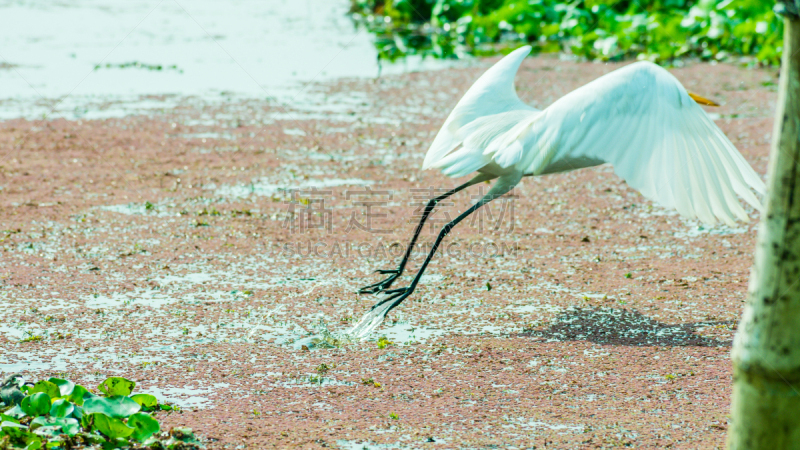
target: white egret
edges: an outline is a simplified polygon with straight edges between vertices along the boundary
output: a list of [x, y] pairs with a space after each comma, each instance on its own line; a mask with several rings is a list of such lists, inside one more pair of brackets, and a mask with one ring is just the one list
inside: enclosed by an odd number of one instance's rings
[[[436, 136], [423, 162], [423, 169], [438, 168], [448, 176], [459, 177], [478, 172], [469, 181], [429, 201], [399, 268], [377, 271], [390, 277], [361, 289], [360, 293], [386, 294], [347, 334], [361, 339], [381, 323], [385, 315], [413, 292], [442, 240], [454, 226], [480, 207], [511, 190], [523, 177], [550, 174], [610, 163], [616, 174], [649, 199], [665, 207], [676, 209], [681, 215], [711, 224], [719, 222], [733, 224], [736, 219], [747, 221], [748, 217], [736, 195], [760, 211], [760, 202], [753, 192], [764, 195], [766, 186], [732, 144], [698, 104], [716, 105], [702, 97], [688, 93], [678, 80], [666, 70], [650, 62], [636, 62], [605, 75], [573, 91], [542, 110], [527, 105], [518, 98], [514, 85], [515, 74], [531, 48], [525, 45], [504, 57], [481, 76], [458, 103]], [[388, 290], [392, 283], [401, 275], [425, 221], [437, 203], [449, 196], [477, 183], [495, 179], [488, 193], [463, 213], [442, 228], [415, 277], [407, 287]]]

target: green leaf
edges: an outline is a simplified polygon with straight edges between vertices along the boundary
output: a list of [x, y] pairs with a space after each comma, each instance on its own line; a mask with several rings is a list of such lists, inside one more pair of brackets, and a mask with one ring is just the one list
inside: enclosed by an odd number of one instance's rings
[[20, 447], [33, 450], [41, 447], [42, 442], [40, 437], [28, 431], [28, 427], [10, 422], [0, 422], [0, 428], [4, 433], [8, 435], [14, 445]]
[[16, 405], [13, 407], [5, 411], [4, 414], [18, 419], [26, 416], [26, 413], [21, 409], [20, 405]]
[[78, 433], [80, 429], [78, 421], [72, 418], [56, 417], [48, 417], [41, 416], [36, 418], [31, 422], [30, 427], [31, 430], [35, 430], [41, 427], [52, 428], [60, 429], [64, 433], [72, 436]]
[[0, 413], [0, 422], [8, 422], [19, 423], [19, 420], [9, 415], [4, 414]]
[[139, 404], [142, 408], [150, 410], [154, 409], [157, 405], [157, 399], [155, 396], [148, 394], [136, 394], [130, 397], [130, 398]]
[[20, 429], [27, 430], [28, 426], [22, 425], [17, 422], [15, 422], [3, 420], [0, 424], [0, 428], [4, 431], [8, 431], [8, 429]]
[[143, 441], [155, 433], [160, 432], [160, 426], [157, 420], [145, 413], [137, 413], [130, 416], [128, 420], [128, 425], [134, 428], [135, 430], [131, 437], [138, 441]]
[[74, 405], [70, 402], [64, 399], [60, 399], [53, 402], [49, 414], [53, 417], [66, 417], [70, 415], [75, 409]]
[[99, 390], [109, 397], [118, 396], [126, 396], [130, 395], [136, 384], [136, 383], [121, 377], [110, 377], [98, 385], [98, 390]]
[[63, 449], [67, 448], [65, 441], [59, 438], [52, 438], [54, 439], [49, 439], [45, 446], [46, 449]]
[[59, 427], [53, 426], [41, 426], [36, 428], [33, 432], [34, 434], [43, 438], [47, 440], [53, 439], [59, 436], [63, 435], [63, 433]]
[[117, 418], [124, 418], [138, 412], [141, 408], [138, 403], [125, 396], [115, 396], [110, 398], [98, 397], [87, 398], [83, 405], [83, 410], [85, 414], [100, 413]]
[[51, 398], [57, 398], [61, 397], [61, 393], [59, 387], [55, 384], [49, 381], [41, 380], [34, 385], [32, 389], [29, 390], [29, 395], [37, 393], [43, 393], [47, 394]]
[[194, 434], [192, 429], [187, 427], [175, 427], [170, 430], [170, 435], [175, 439], [183, 442], [192, 443], [196, 443], [198, 442]]
[[119, 419], [113, 418], [101, 413], [92, 413], [90, 419], [94, 429], [111, 439], [123, 438], [131, 435], [136, 430], [133, 428], [128, 426]]
[[[79, 439], [89, 445], [101, 445], [107, 441], [104, 438], [98, 434], [94, 433], [80, 432], [77, 435]], [[88, 429], [90, 427], [85, 427]]]
[[84, 404], [85, 398], [90, 397], [96, 397], [88, 391], [85, 387], [75, 384], [71, 392], [66, 398], [68, 400], [76, 405], [81, 406]]
[[72, 392], [76, 384], [70, 381], [51, 377], [47, 380], [59, 387], [60, 395], [62, 397], [69, 396]]
[[75, 407], [74, 405], [74, 409], [71, 414], [74, 418], [80, 421], [84, 414], [83, 409], [82, 407], [76, 405]]
[[22, 410], [28, 415], [34, 417], [49, 413], [51, 406], [51, 400], [49, 395], [43, 392], [38, 392], [23, 399], [20, 405]]
[[106, 442], [102, 444], [104, 450], [122, 448], [127, 448], [131, 447], [131, 443], [128, 439], [120, 437], [113, 440], [109, 442]]

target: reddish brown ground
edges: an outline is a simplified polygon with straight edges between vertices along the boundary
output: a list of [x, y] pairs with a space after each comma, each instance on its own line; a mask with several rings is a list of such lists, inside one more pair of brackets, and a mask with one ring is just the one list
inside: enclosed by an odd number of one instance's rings
[[[648, 202], [605, 167], [527, 180], [515, 191], [514, 210], [498, 221], [503, 203], [494, 206], [493, 217], [458, 227], [448, 240], [460, 245], [436, 258], [419, 290], [393, 314], [370, 341], [338, 349], [300, 347], [321, 330], [340, 331], [352, 325], [376, 299], [354, 294], [358, 286], [378, 280], [373, 269], [392, 267], [411, 232], [415, 205], [432, 188], [449, 188], [458, 182], [419, 168], [428, 145], [449, 110], [483, 67], [315, 86], [314, 104], [295, 109], [257, 101], [207, 106], [194, 103], [155, 115], [91, 121], [6, 121], [0, 129], [0, 370], [25, 372], [31, 379], [57, 375], [93, 386], [112, 374], [136, 380], [140, 388], [189, 406], [161, 417], [166, 426], [187, 425], [209, 440], [209, 448], [328, 447], [357, 448], [368, 444], [420, 448], [487, 446], [589, 448], [629, 444], [637, 447], [722, 448], [727, 427], [731, 376], [730, 344], [745, 296], [757, 220], [736, 228], [704, 229]], [[765, 174], [774, 105], [776, 72], [723, 65], [692, 64], [672, 71], [690, 90], [723, 103], [717, 122], [759, 173]], [[521, 98], [540, 107], [616, 66], [538, 58], [526, 61], [517, 79]], [[292, 223], [286, 188], [318, 184], [333, 179], [327, 193], [300, 191]], [[348, 228], [351, 218], [366, 222], [364, 200], [373, 201], [373, 227], [391, 231], [383, 234]], [[303, 229], [306, 212], [324, 206], [331, 229]], [[452, 218], [481, 189], [477, 186], [447, 210]], [[322, 363], [329, 367], [321, 385], [313, 381]], [[377, 339], [384, 332], [394, 343], [379, 350]], [[353, 196], [371, 182], [372, 196]], [[345, 243], [364, 247], [345, 254]], [[308, 256], [307, 244], [319, 246]]]

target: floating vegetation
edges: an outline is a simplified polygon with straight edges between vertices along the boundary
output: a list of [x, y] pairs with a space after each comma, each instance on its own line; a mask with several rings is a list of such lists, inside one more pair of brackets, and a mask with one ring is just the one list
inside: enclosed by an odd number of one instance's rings
[[65, 379], [51, 378], [33, 383], [25, 383], [22, 375], [16, 374], [6, 378], [0, 386], [0, 448], [35, 450], [44, 448], [49, 449], [104, 448], [199, 449], [200, 445], [189, 428], [174, 428], [168, 433], [163, 433], [153, 412], [178, 410], [173, 406], [159, 403], [154, 395], [140, 393], [131, 395], [136, 383], [121, 377], [110, 377], [97, 386], [100, 395], [96, 395], [86, 388]]
[[383, 349], [393, 344], [394, 344], [394, 342], [390, 340], [385, 336], [383, 336], [378, 339], [377, 344], [377, 345], [379, 349]]
[[98, 70], [102, 68], [112, 69], [110, 68], [125, 69], [130, 68], [150, 70], [151, 71], [174, 70], [180, 73], [183, 73], [183, 69], [178, 68], [177, 65], [172, 65], [166, 66], [159, 64], [147, 64], [136, 61], [117, 64], [107, 63], [103, 65], [101, 64], [95, 65], [94, 69]]
[[376, 36], [375, 44], [380, 58], [392, 61], [410, 54], [448, 58], [466, 54], [481, 55], [500, 53], [530, 43], [537, 53], [567, 52], [586, 59], [613, 60], [635, 58], [667, 63], [686, 56], [698, 57], [707, 60], [725, 60], [734, 57], [745, 57], [749, 61], [772, 65], [779, 65], [782, 46], [782, 19], [771, 10], [774, 3], [755, 0], [692, 0], [658, 1], [581, 0], [568, 3], [555, 0], [351, 0], [351, 11], [358, 25], [366, 28]]
[[359, 342], [358, 340], [352, 339], [348, 336], [343, 334], [342, 335], [334, 334], [326, 330], [321, 330], [319, 337], [314, 338], [310, 341], [313, 346], [317, 348], [339, 348], [346, 345]]

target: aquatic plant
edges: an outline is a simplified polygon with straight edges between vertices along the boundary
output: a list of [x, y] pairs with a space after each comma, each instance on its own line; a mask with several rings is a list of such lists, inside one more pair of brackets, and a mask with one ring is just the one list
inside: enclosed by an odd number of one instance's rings
[[121, 377], [110, 377], [97, 386], [97, 394], [82, 386], [64, 379], [51, 378], [34, 383], [25, 383], [21, 375], [10, 375], [0, 386], [0, 449], [70, 449], [88, 447], [108, 449], [115, 448], [179, 448], [186, 449], [199, 448], [196, 439], [189, 428], [176, 428], [167, 433], [162, 433], [158, 420], [153, 416], [154, 412], [177, 410], [172, 406], [158, 403], [156, 396], [143, 393], [132, 394], [136, 383]]
[[591, 60], [645, 59], [668, 64], [687, 55], [707, 60], [723, 60], [739, 57], [754, 63], [778, 65], [782, 48], [783, 22], [772, 10], [773, 3], [756, 0], [581, 0], [570, 2], [551, 0], [351, 0], [351, 10], [357, 22], [375, 34], [380, 58], [392, 60], [411, 54], [451, 57], [467, 54], [483, 55], [506, 52], [523, 44], [531, 44], [536, 52], [565, 52]]

